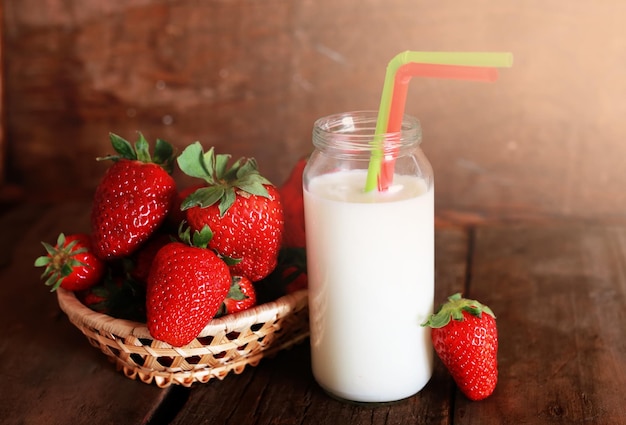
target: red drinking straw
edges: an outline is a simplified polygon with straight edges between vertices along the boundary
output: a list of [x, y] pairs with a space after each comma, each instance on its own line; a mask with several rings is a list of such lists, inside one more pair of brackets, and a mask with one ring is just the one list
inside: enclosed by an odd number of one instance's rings
[[513, 60], [512, 54], [505, 52], [426, 52], [406, 51], [398, 54], [388, 63], [381, 98], [376, 126], [375, 135], [372, 141], [372, 149], [364, 191], [368, 192], [376, 189], [383, 190], [387, 189], [392, 181], [395, 152], [391, 141], [385, 139], [385, 134], [395, 133], [399, 134], [403, 117], [408, 84], [411, 78], [417, 76], [422, 77], [443, 78], [484, 81], [493, 81], [498, 77], [496, 68], [511, 67]]
[[[395, 76], [391, 103], [387, 127], [387, 134], [399, 133], [401, 130], [405, 107], [408, 88], [411, 78], [417, 76], [427, 78], [450, 79], [490, 82], [497, 81], [499, 71], [495, 68], [485, 67], [429, 64], [421, 63], [407, 63], [399, 67]], [[378, 191], [387, 190], [393, 180], [394, 169], [397, 149], [385, 149], [385, 153], [378, 178]]]

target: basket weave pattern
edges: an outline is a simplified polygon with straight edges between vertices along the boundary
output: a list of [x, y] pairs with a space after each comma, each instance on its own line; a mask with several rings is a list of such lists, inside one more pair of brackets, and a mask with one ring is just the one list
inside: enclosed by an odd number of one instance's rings
[[256, 366], [262, 358], [272, 356], [281, 350], [303, 341], [309, 334], [307, 298], [306, 290], [283, 296], [275, 301], [259, 305], [246, 311], [212, 320], [191, 343], [183, 347], [174, 347], [164, 342], [152, 338], [145, 324], [116, 318], [93, 311], [81, 303], [72, 292], [58, 288], [57, 293], [59, 305], [74, 325], [79, 328], [93, 346], [98, 348], [116, 365], [116, 369], [123, 372], [125, 376], [147, 383], [153, 383], [162, 388], [175, 384], [189, 387], [195, 382], [205, 383], [214, 378], [222, 379], [231, 372], [242, 373], [246, 365]]

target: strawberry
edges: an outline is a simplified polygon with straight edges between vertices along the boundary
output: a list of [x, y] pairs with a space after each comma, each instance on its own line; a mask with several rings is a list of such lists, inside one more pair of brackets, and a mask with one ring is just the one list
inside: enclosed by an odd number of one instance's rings
[[152, 337], [178, 347], [183, 346], [191, 342], [217, 313], [229, 290], [231, 283], [231, 277], [227, 264], [206, 246], [212, 237], [211, 230], [207, 226], [199, 232], [194, 232], [192, 237], [189, 227], [181, 235], [182, 242], [171, 242], [160, 249], [155, 257], [148, 277], [146, 301], [147, 327]]
[[251, 281], [247, 277], [233, 276], [229, 291], [216, 316], [217, 317], [246, 310], [256, 305], [256, 291]]
[[196, 142], [185, 149], [177, 159], [180, 169], [188, 176], [205, 179], [207, 186], [199, 189], [186, 198], [180, 208], [187, 210], [187, 220], [192, 230], [198, 231], [207, 225], [214, 234], [209, 246], [222, 256], [228, 258], [232, 274], [249, 278], [253, 283], [269, 275], [276, 265], [281, 244], [284, 225], [283, 212], [277, 188], [260, 174], [255, 159], [241, 158], [228, 168], [227, 163], [231, 155], [215, 155], [213, 148], [204, 154], [201, 144]]
[[463, 298], [459, 292], [449, 297], [447, 302], [423, 325], [433, 327], [431, 336], [434, 348], [442, 362], [450, 372], [460, 390], [471, 400], [481, 400], [492, 394], [496, 386], [498, 377], [497, 362], [498, 339], [494, 313], [490, 308], [476, 301]]
[[295, 165], [287, 179], [279, 189], [284, 212], [284, 246], [289, 247], [305, 247], [306, 243], [305, 236], [304, 211], [303, 194], [303, 172], [307, 162], [307, 158], [301, 158]]
[[290, 266], [284, 270], [283, 274], [286, 284], [286, 293], [292, 293], [304, 289], [308, 289], [308, 277], [305, 270], [303, 271], [295, 266]]
[[78, 291], [86, 289], [98, 283], [103, 276], [106, 269], [105, 263], [93, 254], [91, 237], [83, 233], [78, 233], [65, 236], [62, 232], [58, 237], [55, 247], [43, 241], [42, 243], [48, 254], [37, 258], [34, 265], [38, 267], [46, 267], [41, 278], [45, 280], [45, 284], [51, 287], [51, 291], [55, 291], [59, 287], [72, 291]]
[[279, 266], [277, 267], [280, 271], [281, 277], [286, 293], [292, 293], [302, 289], [306, 289], [308, 284], [306, 251], [304, 247], [284, 247], [281, 251], [279, 259]]
[[287, 294], [295, 292], [301, 289], [307, 288], [308, 284], [306, 257], [306, 252], [305, 248], [294, 248], [284, 247], [280, 250], [277, 267], [265, 278], [261, 281], [255, 283], [255, 288], [257, 292], [257, 303], [262, 304], [276, 299]]
[[91, 225], [94, 242], [94, 251], [98, 257], [107, 260], [128, 256], [147, 240], [166, 218], [176, 191], [175, 181], [170, 174], [174, 159], [172, 146], [157, 138], [154, 159], [150, 155], [148, 143], [140, 132], [139, 138], [134, 147], [128, 141], [114, 134], [110, 135], [111, 143], [118, 154], [98, 159], [103, 160], [109, 159], [114, 161], [113, 165], [108, 169], [96, 189], [91, 212]]
[[132, 265], [128, 275], [140, 283], [145, 284], [151, 268], [153, 260], [159, 250], [168, 243], [173, 240], [173, 236], [166, 233], [157, 232], [136, 251], [131, 260]]
[[107, 313], [105, 306], [106, 296], [100, 293], [101, 288], [97, 285], [88, 289], [76, 292], [77, 298], [85, 305], [91, 309], [98, 312], [103, 313]]

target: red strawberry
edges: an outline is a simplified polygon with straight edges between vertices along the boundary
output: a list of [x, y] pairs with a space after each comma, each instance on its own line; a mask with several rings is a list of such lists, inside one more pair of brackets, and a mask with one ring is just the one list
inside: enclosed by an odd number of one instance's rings
[[304, 169], [307, 163], [307, 158], [302, 158], [295, 165], [287, 179], [279, 189], [284, 212], [284, 220], [285, 224], [284, 237], [284, 246], [289, 247], [305, 247], [306, 243], [305, 236], [304, 211], [303, 194], [303, 182], [302, 178]]
[[149, 274], [154, 258], [159, 250], [168, 243], [172, 241], [172, 236], [166, 233], [157, 232], [137, 250], [133, 258], [132, 264], [132, 268], [129, 273], [132, 278], [143, 284], [147, 283], [147, 278]]
[[35, 267], [46, 267], [42, 276], [47, 286], [51, 286], [51, 291], [55, 291], [59, 286], [70, 291], [78, 291], [86, 289], [98, 283], [103, 276], [106, 268], [106, 264], [92, 253], [92, 241], [87, 234], [79, 233], [66, 236], [61, 232], [54, 247], [45, 242], [41, 242], [48, 254], [37, 258], [35, 262]]
[[96, 189], [91, 214], [91, 224], [94, 241], [94, 250], [97, 256], [106, 260], [128, 256], [144, 243], [161, 224], [167, 215], [176, 192], [175, 181], [169, 173], [173, 164], [173, 149], [167, 142], [157, 139], [154, 158], [150, 156], [148, 144], [141, 132], [134, 148], [129, 142], [114, 134], [110, 135], [113, 147], [120, 154], [97, 159], [110, 159], [115, 162], [106, 172]]
[[497, 362], [498, 339], [494, 313], [486, 306], [476, 301], [463, 298], [458, 293], [449, 297], [447, 302], [422, 326], [432, 326], [432, 339], [435, 350], [441, 360], [450, 372], [460, 390], [471, 400], [481, 400], [492, 394], [496, 386], [498, 377]]
[[269, 275], [276, 265], [281, 244], [284, 224], [282, 207], [277, 189], [258, 172], [256, 160], [242, 158], [229, 167], [227, 165], [230, 155], [215, 155], [213, 148], [204, 154], [201, 144], [196, 142], [185, 149], [178, 159], [179, 168], [189, 176], [205, 179], [207, 186], [197, 190], [184, 201], [181, 207], [187, 210], [187, 220], [192, 230], [198, 231], [205, 226], [210, 227], [214, 235], [209, 246], [222, 256], [234, 260], [230, 264], [232, 275], [247, 276], [253, 283]]
[[266, 302], [272, 301], [287, 294], [295, 292], [308, 286], [306, 255], [305, 248], [293, 248], [283, 247], [280, 251], [278, 262], [276, 267], [269, 276], [258, 282], [255, 282], [255, 288], [257, 291], [257, 303], [262, 304]]
[[284, 278], [286, 282], [286, 292], [291, 293], [295, 292], [299, 290], [308, 288], [308, 277], [305, 270], [303, 271], [294, 266], [292, 266], [285, 269], [283, 273]]
[[225, 299], [216, 316], [217, 317], [246, 310], [256, 305], [256, 291], [251, 281], [247, 277], [233, 276], [229, 291]]
[[302, 289], [306, 289], [308, 284], [306, 251], [304, 247], [286, 247], [281, 250], [281, 254], [278, 267], [281, 271], [281, 277], [287, 293], [292, 293]]
[[[201, 232], [195, 232], [192, 240], [189, 229], [180, 236], [184, 242], [171, 242], [159, 250], [155, 257], [148, 279], [146, 302], [147, 326], [152, 336], [173, 346], [183, 346], [191, 342], [217, 313], [229, 290], [231, 283], [231, 277], [227, 264], [206, 246], [212, 235], [209, 227], [204, 227]], [[192, 241], [194, 246], [189, 245]]]
[[91, 309], [98, 312], [106, 314], [108, 312], [105, 307], [106, 297], [99, 293], [101, 287], [97, 286], [81, 291], [77, 292], [77, 298], [85, 305]]

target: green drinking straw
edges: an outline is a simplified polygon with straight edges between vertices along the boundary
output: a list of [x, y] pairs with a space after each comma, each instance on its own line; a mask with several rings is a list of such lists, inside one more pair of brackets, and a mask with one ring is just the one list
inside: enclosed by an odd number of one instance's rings
[[[388, 130], [388, 126], [393, 98], [396, 75], [399, 69], [404, 65], [412, 63], [440, 65], [445, 66], [456, 67], [460, 70], [464, 67], [478, 67], [499, 68], [512, 66], [513, 57], [511, 53], [483, 52], [425, 52], [405, 51], [397, 55], [388, 63], [382, 92], [374, 138], [373, 142], [374, 146], [370, 159], [365, 188], [366, 192], [374, 190], [378, 184], [383, 162], [384, 150], [384, 135]], [[443, 78], [469, 79], [465, 74], [452, 72]], [[440, 77], [436, 71], [424, 76], [436, 78]], [[404, 114], [403, 106], [392, 112], [395, 114]], [[420, 68], [416, 68], [412, 76], [421, 76]], [[401, 82], [408, 85], [408, 80]], [[384, 183], [382, 189], [386, 188]], [[401, 118], [396, 117], [396, 121]]]

